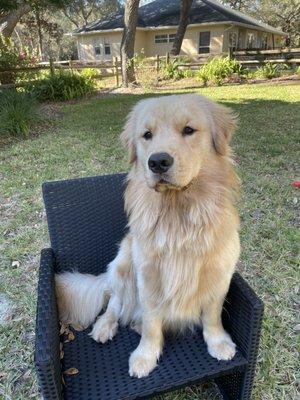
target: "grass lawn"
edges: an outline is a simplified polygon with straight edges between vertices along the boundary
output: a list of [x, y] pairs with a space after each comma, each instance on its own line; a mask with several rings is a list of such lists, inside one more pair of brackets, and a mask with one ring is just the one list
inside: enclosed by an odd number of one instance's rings
[[[199, 89], [201, 93], [234, 109], [240, 116], [239, 128], [233, 142], [238, 171], [243, 181], [243, 192], [239, 207], [242, 223], [241, 237], [242, 249], [240, 270], [265, 302], [265, 317], [253, 397], [257, 400], [297, 399], [297, 357], [295, 325], [300, 303], [299, 267], [297, 263], [296, 212], [299, 201], [299, 189], [292, 188], [291, 182], [300, 177], [297, 171], [296, 149], [299, 145], [300, 107], [297, 103], [300, 99], [300, 85], [285, 86], [252, 85]], [[39, 399], [33, 364], [33, 353], [37, 279], [40, 249], [48, 245], [47, 229], [41, 196], [41, 185], [43, 181], [118, 172], [127, 169], [127, 156], [119, 144], [118, 137], [129, 109], [142, 95], [124, 95], [110, 96], [59, 106], [59, 113], [47, 131], [29, 140], [7, 142], [1, 148], [0, 183], [0, 206], [1, 214], [0, 237], [0, 293], [0, 399]], [[160, 399], [190, 400], [195, 399], [210, 400], [219, 398], [213, 386], [208, 385], [166, 395]]]

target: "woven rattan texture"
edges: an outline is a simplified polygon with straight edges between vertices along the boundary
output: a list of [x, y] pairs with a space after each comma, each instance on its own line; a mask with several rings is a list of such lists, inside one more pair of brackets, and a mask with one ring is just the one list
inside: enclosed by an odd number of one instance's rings
[[103, 345], [95, 342], [84, 332], [75, 332], [75, 340], [65, 344], [64, 349], [65, 354], [63, 362], [63, 369], [74, 367], [79, 370], [79, 374], [66, 377], [66, 383], [65, 394], [67, 399], [78, 400], [85, 400], [108, 399], [112, 400], [123, 399], [133, 399], [168, 390], [188, 384], [195, 383], [236, 370], [238, 368], [246, 365], [246, 359], [239, 352], [231, 362], [219, 362], [208, 355], [201, 332], [197, 332], [193, 335], [188, 333], [181, 336], [167, 338], [162, 356], [158, 367], [146, 378], [138, 379], [130, 377], [128, 373], [128, 359], [130, 354], [137, 346], [140, 338], [138, 334], [126, 328], [121, 328], [113, 340]]
[[61, 377], [60, 353], [59, 327], [54, 286], [54, 256], [51, 249], [44, 249], [41, 254], [41, 258], [39, 276], [37, 314], [36, 323], [35, 362], [39, 384], [45, 400], [57, 400], [62, 398]]
[[47, 216], [51, 245], [55, 254], [58, 271], [76, 269], [82, 272], [87, 272], [95, 274], [101, 272], [114, 257], [117, 251], [117, 246], [124, 234], [126, 219], [123, 209], [123, 196], [126, 174], [121, 174], [95, 177], [45, 183], [43, 187], [43, 193]]
[[75, 340], [64, 344], [63, 370], [74, 367], [80, 372], [73, 376], [65, 376], [66, 386], [61, 392], [61, 366], [59, 358], [59, 338], [57, 314], [54, 289], [54, 271], [77, 269], [82, 272], [99, 274], [116, 254], [118, 244], [125, 232], [126, 220], [123, 209], [124, 174], [106, 176], [48, 183], [43, 186], [43, 190], [52, 248], [42, 251], [38, 293], [35, 361], [41, 390], [45, 400], [57, 400], [63, 398], [71, 400], [105, 400], [145, 398], [154, 394], [214, 378], [225, 399], [246, 400], [250, 399], [255, 367], [263, 309], [262, 304], [253, 291], [238, 274], [234, 275], [228, 295], [224, 305], [223, 319], [227, 330], [231, 333], [240, 350], [231, 362], [219, 362], [208, 355], [201, 332], [166, 338], [163, 356], [158, 366], [149, 377], [141, 379], [130, 378], [128, 374], [128, 357], [140, 340], [137, 333], [122, 327], [112, 342], [102, 345], [95, 342], [84, 332], [75, 332]]

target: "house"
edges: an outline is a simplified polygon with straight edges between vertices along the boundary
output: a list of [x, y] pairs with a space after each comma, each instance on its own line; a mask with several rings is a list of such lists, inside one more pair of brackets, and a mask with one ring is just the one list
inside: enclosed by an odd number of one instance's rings
[[[234, 10], [214, 0], [194, 0], [190, 11], [189, 22], [180, 53], [194, 59], [200, 56], [219, 55], [228, 52], [230, 47], [242, 49], [271, 49], [282, 46], [285, 35], [284, 33], [249, 16]], [[139, 12], [135, 43], [135, 53], [143, 53], [148, 57], [159, 55], [164, 55], [171, 49], [179, 22], [180, 14], [180, 0], [156, 0], [139, 8]], [[84, 61], [107, 60], [120, 55], [120, 49], [123, 27], [123, 21], [124, 9], [118, 13], [112, 14], [104, 19], [97, 21], [73, 32], [77, 39], [79, 59]]]

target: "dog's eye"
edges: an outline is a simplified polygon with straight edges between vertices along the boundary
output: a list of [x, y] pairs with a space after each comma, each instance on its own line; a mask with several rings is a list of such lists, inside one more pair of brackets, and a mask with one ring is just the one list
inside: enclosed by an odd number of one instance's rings
[[148, 140], [152, 139], [152, 135], [153, 136], [151, 132], [150, 131], [146, 131], [143, 136], [144, 139], [147, 140]]
[[195, 131], [196, 130], [190, 127], [191, 126], [187, 126], [183, 129], [182, 133], [184, 136], [188, 135], [192, 135]]

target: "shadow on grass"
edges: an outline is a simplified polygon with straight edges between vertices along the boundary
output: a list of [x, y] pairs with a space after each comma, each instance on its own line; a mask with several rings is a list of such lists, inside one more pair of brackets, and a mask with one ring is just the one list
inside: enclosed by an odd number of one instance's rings
[[[84, 114], [90, 115], [93, 120], [98, 119], [101, 126], [102, 108], [105, 113], [110, 113], [114, 119], [114, 106], [122, 106], [122, 110], [116, 118], [116, 125], [124, 123], [126, 116], [132, 107], [140, 100], [155, 97], [193, 93], [197, 93], [201, 94], [201, 87], [191, 91], [181, 90], [173, 90], [160, 93], [106, 93], [97, 97], [90, 97], [74, 101], [62, 103], [55, 103], [54, 106], [64, 109], [65, 112], [61, 115], [59, 120], [44, 125], [32, 126], [31, 134], [28, 138], [9, 136], [4, 136], [0, 137], [0, 148], [6, 147], [24, 141], [35, 139], [45, 133], [58, 130], [61, 125], [61, 119], [68, 118], [71, 114], [79, 127], [81, 117], [83, 126], [88, 132], [88, 127], [89, 121]], [[242, 133], [243, 138], [247, 143], [246, 133], [251, 133], [251, 141], [262, 134], [275, 135], [280, 131], [283, 140], [286, 132], [293, 135], [292, 129], [296, 131], [296, 116], [300, 114], [300, 104], [281, 100], [247, 99], [243, 99], [232, 97], [229, 102], [228, 98], [224, 99], [218, 99], [219, 103], [229, 107], [239, 116], [239, 126], [238, 131]], [[40, 109], [43, 110], [43, 104]]]

